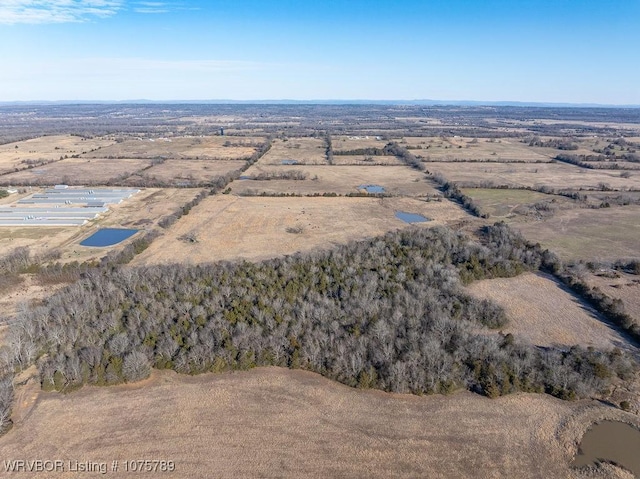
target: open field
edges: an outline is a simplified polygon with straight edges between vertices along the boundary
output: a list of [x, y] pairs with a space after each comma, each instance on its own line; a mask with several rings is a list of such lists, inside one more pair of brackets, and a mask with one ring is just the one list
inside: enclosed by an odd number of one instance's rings
[[261, 180], [243, 180], [235, 182], [231, 185], [233, 192], [239, 194], [253, 193], [258, 194], [265, 192], [269, 194], [288, 193], [304, 194], [327, 193], [346, 194], [359, 192], [358, 187], [362, 185], [377, 185], [385, 187], [385, 193], [392, 195], [420, 196], [433, 195], [437, 193], [433, 184], [423, 173], [405, 166], [366, 166], [294, 165], [264, 166], [259, 162], [244, 172], [242, 176], [255, 177], [262, 175], [276, 175], [288, 172], [295, 172], [303, 176], [305, 180], [287, 180], [283, 179]]
[[424, 162], [426, 169], [432, 173], [439, 173], [449, 180], [467, 186], [497, 186], [506, 185], [516, 187], [540, 187], [544, 186], [560, 190], [575, 189], [597, 190], [605, 187], [617, 190], [640, 189], [640, 175], [633, 175], [629, 178], [621, 177], [621, 171], [611, 170], [599, 170], [587, 169], [567, 164], [559, 163], [533, 164], [467, 163], [462, 164], [454, 162]]
[[522, 232], [527, 239], [534, 242], [538, 242], [555, 252], [564, 260], [607, 261], [614, 261], [625, 258], [640, 258], [640, 244], [638, 240], [640, 232], [640, 206], [630, 205], [616, 208], [590, 209], [572, 209], [559, 212], [553, 217], [543, 221], [532, 221], [524, 223], [515, 222], [511, 225]]
[[[182, 262], [191, 264], [241, 258], [252, 260], [257, 260], [321, 248], [328, 248], [335, 244], [342, 244], [354, 239], [361, 239], [385, 233], [408, 225], [394, 216], [397, 210], [422, 214], [434, 221], [421, 224], [427, 226], [458, 221], [469, 216], [462, 210], [447, 200], [427, 202], [408, 198], [333, 198], [311, 197], [287, 198], [259, 198], [219, 195], [206, 198], [146, 250], [134, 259], [133, 264], [149, 264]], [[179, 239], [186, 236], [194, 236], [198, 242], [189, 242]], [[297, 233], [287, 232], [291, 228], [301, 230]]]
[[505, 139], [477, 139], [466, 137], [438, 137], [434, 138], [420, 137], [407, 137], [399, 142], [402, 146], [409, 147], [412, 153], [423, 158], [427, 161], [453, 161], [457, 160], [464, 161], [474, 160], [529, 162], [548, 162], [560, 152], [554, 149], [538, 148], [531, 147], [515, 138]]
[[0, 174], [27, 167], [29, 161], [47, 161], [58, 160], [62, 157], [76, 155], [113, 144], [113, 141], [101, 138], [96, 138], [86, 139], [78, 136], [68, 135], [58, 135], [54, 136], [47, 136], [16, 142], [0, 145]]
[[489, 214], [492, 219], [510, 218], [520, 215], [527, 207], [542, 203], [550, 203], [554, 209], [561, 208], [570, 208], [574, 207], [574, 202], [566, 197], [556, 195], [546, 194], [528, 190], [504, 189], [470, 188], [462, 188], [463, 193], [473, 199], [474, 203], [478, 205], [483, 213]]
[[332, 146], [334, 151], [349, 151], [367, 148], [382, 148], [389, 142], [375, 136], [359, 136], [356, 135], [352, 136], [332, 136]]
[[155, 165], [142, 173], [142, 177], [174, 184], [186, 183], [187, 185], [192, 184], [205, 183], [212, 179], [238, 170], [247, 164], [245, 161], [237, 160], [167, 160], [160, 164]]
[[112, 205], [108, 212], [80, 227], [0, 227], [0, 254], [5, 254], [18, 247], [25, 246], [29, 247], [33, 255], [40, 255], [58, 250], [62, 256], [62, 261], [89, 260], [101, 257], [109, 251], [121, 248], [126, 242], [110, 248], [98, 248], [80, 247], [79, 242], [100, 227], [149, 229], [157, 227], [157, 222], [164, 216], [170, 214], [195, 197], [202, 190], [194, 189], [159, 189], [149, 188], [142, 191], [118, 205]]
[[139, 158], [152, 159], [157, 157], [179, 159], [183, 158], [196, 159], [242, 159], [250, 157], [256, 150], [255, 146], [264, 142], [264, 138], [217, 136], [208, 136], [206, 137], [180, 137], [145, 139], [136, 139], [126, 140], [84, 155], [83, 156], [89, 158]]
[[265, 165], [281, 165], [283, 160], [293, 160], [303, 164], [327, 164], [326, 153], [326, 144], [324, 139], [320, 138], [291, 138], [286, 140], [277, 139], [273, 141], [271, 149], [260, 159], [259, 163]]
[[526, 273], [513, 278], [498, 278], [473, 282], [468, 288], [473, 295], [480, 298], [493, 300], [505, 309], [509, 322], [503, 331], [540, 346], [560, 345], [565, 346], [579, 345], [607, 349], [614, 347], [625, 347], [627, 341], [617, 331], [608, 325], [590, 308], [549, 276], [538, 274]]
[[404, 165], [399, 159], [394, 156], [376, 156], [354, 155], [334, 155], [333, 164], [342, 166], [347, 165], [364, 165], [362, 166], [370, 165]]
[[[109, 468], [118, 459], [121, 472], [127, 459], [153, 459], [174, 461], [175, 471], [156, 474], [167, 478], [208, 477], [232, 478], [241, 477], [383, 477], [496, 478], [581, 477], [569, 466], [582, 433], [594, 420], [610, 417], [634, 422], [633, 415], [592, 402], [565, 402], [545, 395], [517, 394], [492, 400], [465, 392], [449, 396], [414, 396], [353, 389], [308, 372], [261, 367], [247, 372], [189, 377], [166, 371], [154, 371], [151, 378], [140, 383], [106, 388], [86, 387], [69, 395], [25, 391], [16, 426], [0, 439], [4, 458], [27, 459], [50, 458], [63, 460], [67, 471], [50, 477], [71, 478], [79, 475], [68, 470], [69, 461], [106, 462]], [[33, 477], [33, 473], [12, 473], [11, 478]], [[82, 477], [103, 477], [99, 471]]]
[[151, 161], [140, 159], [70, 158], [61, 161], [10, 174], [0, 177], [1, 182], [13, 185], [51, 185], [61, 183], [79, 185], [98, 185], [105, 184], [118, 178], [128, 176], [151, 165]]

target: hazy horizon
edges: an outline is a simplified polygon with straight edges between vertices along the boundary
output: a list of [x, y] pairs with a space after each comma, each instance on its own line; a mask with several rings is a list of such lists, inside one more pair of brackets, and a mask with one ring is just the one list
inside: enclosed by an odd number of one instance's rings
[[0, 3], [0, 50], [6, 66], [0, 74], [0, 101], [61, 102], [162, 101], [316, 102], [378, 101], [458, 103], [523, 103], [640, 106], [640, 66], [633, 61], [640, 38], [640, 2], [613, 0], [597, 2], [534, 0], [511, 2], [503, 0], [397, 1], [329, 0], [318, 6], [292, 0], [190, 1], [70, 0], [15, 0]]

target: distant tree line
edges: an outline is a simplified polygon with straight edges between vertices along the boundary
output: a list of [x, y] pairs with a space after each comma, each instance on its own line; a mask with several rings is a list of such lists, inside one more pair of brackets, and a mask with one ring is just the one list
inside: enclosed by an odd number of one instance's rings
[[424, 166], [419, 159], [406, 148], [394, 141], [388, 143], [382, 148], [371, 147], [348, 150], [344, 150], [334, 151], [334, 154], [339, 155], [375, 156], [394, 156], [408, 166], [421, 171], [424, 170]]
[[[584, 168], [593, 169], [603, 169], [626, 170], [637, 170], [640, 168], [631, 168], [611, 161], [605, 157], [592, 155], [582, 155], [560, 154], [553, 158], [557, 161], [568, 163]], [[633, 162], [637, 159], [624, 159], [627, 161]], [[640, 162], [640, 159], [636, 160]]]
[[532, 147], [544, 147], [557, 149], [564, 150], [577, 150], [580, 146], [570, 139], [564, 138], [554, 138], [544, 141], [540, 137], [536, 136], [529, 140], [528, 145]]
[[327, 164], [332, 165], [334, 164], [334, 155], [332, 142], [332, 138], [330, 132], [327, 131], [325, 135], [326, 153]]

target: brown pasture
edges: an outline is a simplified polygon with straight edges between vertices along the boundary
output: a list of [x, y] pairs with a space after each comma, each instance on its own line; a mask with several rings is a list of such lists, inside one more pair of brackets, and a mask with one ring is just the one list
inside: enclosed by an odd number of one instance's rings
[[615, 329], [608, 324], [593, 310], [549, 276], [540, 274], [526, 273], [513, 278], [498, 278], [473, 282], [467, 289], [478, 298], [491, 300], [503, 307], [509, 320], [508, 325], [501, 330], [524, 340], [540, 346], [560, 345], [565, 346], [579, 345], [607, 349], [626, 346], [627, 342]]
[[544, 204], [549, 206], [550, 210], [549, 215], [554, 214], [560, 209], [576, 207], [575, 202], [567, 197], [556, 195], [546, 194], [530, 190], [516, 189], [462, 188], [463, 193], [471, 198], [480, 208], [483, 213], [489, 214], [492, 220], [505, 219], [514, 219], [528, 211], [527, 207], [531, 207], [537, 204]]
[[[565, 402], [545, 395], [517, 394], [491, 400], [468, 392], [421, 397], [350, 388], [309, 372], [276, 368], [261, 368], [245, 372], [181, 376], [169, 371], [154, 371], [150, 379], [138, 383], [105, 388], [87, 387], [67, 395], [39, 392], [32, 387], [17, 391], [20, 402], [13, 429], [0, 438], [4, 459], [62, 460], [66, 470], [51, 477], [76, 478], [79, 474], [68, 469], [78, 462], [106, 463], [109, 476], [127, 477], [125, 460], [171, 460], [176, 470], [146, 475], [167, 478], [204, 477], [234, 478], [239, 477], [303, 477], [397, 478], [404, 477], [472, 478], [516, 477], [521, 478], [555, 477], [574, 478], [585, 477], [569, 467], [581, 436], [593, 421], [607, 418], [639, 423], [632, 415], [594, 402]], [[11, 473], [14, 478], [32, 478], [34, 473]], [[81, 477], [105, 477], [99, 470]], [[613, 469], [610, 477], [626, 477]], [[113, 471], [115, 460], [119, 471]]]
[[419, 196], [433, 195], [437, 192], [433, 184], [423, 173], [405, 166], [355, 166], [319, 165], [291, 165], [265, 166], [259, 163], [249, 168], [243, 175], [251, 177], [256, 177], [261, 174], [271, 174], [275, 175], [288, 172], [297, 172], [306, 176], [305, 180], [243, 180], [235, 182], [231, 185], [233, 192], [239, 194], [259, 194], [263, 192], [270, 194], [286, 193], [305, 194], [327, 193], [346, 194], [359, 192], [358, 186], [373, 184], [383, 186], [387, 194], [396, 195]]
[[[205, 199], [159, 238], [155, 240], [149, 248], [133, 260], [133, 264], [180, 263], [198, 263], [241, 258], [251, 260], [257, 260], [316, 249], [324, 249], [356, 239], [362, 239], [409, 226], [395, 217], [396, 210], [422, 214], [434, 221], [421, 224], [427, 226], [458, 221], [469, 216], [457, 206], [445, 200], [427, 202], [409, 198], [360, 198], [336, 197], [332, 198], [314, 197], [283, 198], [277, 197], [239, 197], [231, 195], [217, 195]], [[185, 236], [195, 238], [197, 242], [185, 241]]]
[[505, 185], [513, 187], [548, 187], [559, 190], [570, 189], [576, 189], [597, 190], [605, 187], [617, 190], [640, 189], [640, 175], [633, 175], [629, 178], [620, 177], [620, 171], [612, 170], [596, 170], [583, 168], [563, 163], [524, 164], [508, 163], [467, 163], [445, 162], [424, 162], [426, 169], [432, 173], [439, 173], [449, 180], [467, 186], [501, 186]]
[[246, 162], [241, 160], [165, 160], [163, 163], [153, 166], [141, 174], [145, 178], [155, 179], [166, 182], [173, 182], [202, 183], [210, 180], [239, 170], [246, 165]]
[[61, 183], [65, 183], [77, 185], [98, 185], [105, 184], [119, 177], [125, 177], [145, 168], [151, 164], [150, 160], [135, 159], [71, 158], [38, 167], [2, 176], [0, 180], [16, 185], [51, 185]]
[[625, 258], [640, 258], [640, 243], [638, 239], [640, 228], [640, 206], [630, 205], [614, 208], [590, 209], [579, 208], [559, 211], [556, 215], [543, 221], [513, 222], [512, 226], [522, 232], [527, 239], [534, 242], [538, 242], [555, 252], [564, 260], [607, 261], [614, 261]]
[[484, 160], [506, 162], [510, 161], [525, 162], [548, 162], [558, 153], [552, 149], [532, 148], [516, 139], [475, 139], [467, 137], [438, 137], [434, 138], [420, 137], [406, 137], [399, 142], [402, 146], [409, 147], [411, 152], [415, 155], [423, 158], [427, 161], [457, 161]]
[[274, 140], [270, 149], [258, 162], [262, 165], [281, 165], [283, 160], [294, 160], [301, 164], [318, 165], [327, 164], [326, 153], [326, 144], [323, 138], [308, 138], [290, 138], [286, 140], [278, 139]]
[[363, 166], [382, 165], [404, 165], [399, 159], [394, 156], [376, 156], [354, 155], [334, 155], [333, 162], [334, 165], [344, 166], [353, 165]]
[[363, 136], [356, 135], [352, 136], [332, 136], [332, 147], [334, 151], [349, 151], [368, 148], [383, 148], [389, 142], [375, 136]]
[[77, 136], [67, 135], [58, 135], [56, 136], [47, 136], [16, 142], [0, 145], [0, 174], [1, 174], [28, 167], [26, 161], [30, 160], [37, 161], [49, 161], [58, 160], [62, 157], [76, 155], [110, 145], [113, 141], [102, 138], [97, 138], [85, 139]]
[[[209, 136], [205, 137], [184, 137], [133, 139], [123, 141], [82, 156], [90, 158], [138, 158], [151, 159], [159, 157], [178, 159], [241, 159], [250, 157], [256, 150], [255, 145], [264, 143], [264, 138], [252, 137]], [[233, 145], [237, 144], [241, 146], [223, 146], [228, 142]]]

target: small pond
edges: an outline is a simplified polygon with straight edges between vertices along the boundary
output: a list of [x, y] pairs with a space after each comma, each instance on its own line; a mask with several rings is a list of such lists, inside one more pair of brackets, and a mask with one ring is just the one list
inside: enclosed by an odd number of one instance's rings
[[578, 453], [574, 459], [573, 466], [583, 466], [592, 465], [598, 462], [607, 462], [614, 463], [632, 472], [636, 477], [640, 477], [640, 430], [628, 424], [617, 421], [604, 421], [592, 426], [584, 435], [580, 444]]
[[284, 165], [297, 165], [298, 163], [298, 161], [296, 160], [282, 160], [281, 164]]
[[385, 192], [385, 188], [381, 186], [377, 185], [371, 185], [365, 184], [358, 186], [359, 191], [360, 190], [366, 190], [367, 193], [383, 193]]
[[394, 214], [397, 218], [407, 223], [412, 223], [427, 222], [431, 220], [419, 214], [399, 211]]
[[139, 230], [135, 229], [125, 229], [103, 228], [81, 242], [80, 245], [94, 247], [105, 247], [117, 244], [127, 239], [135, 234]]

